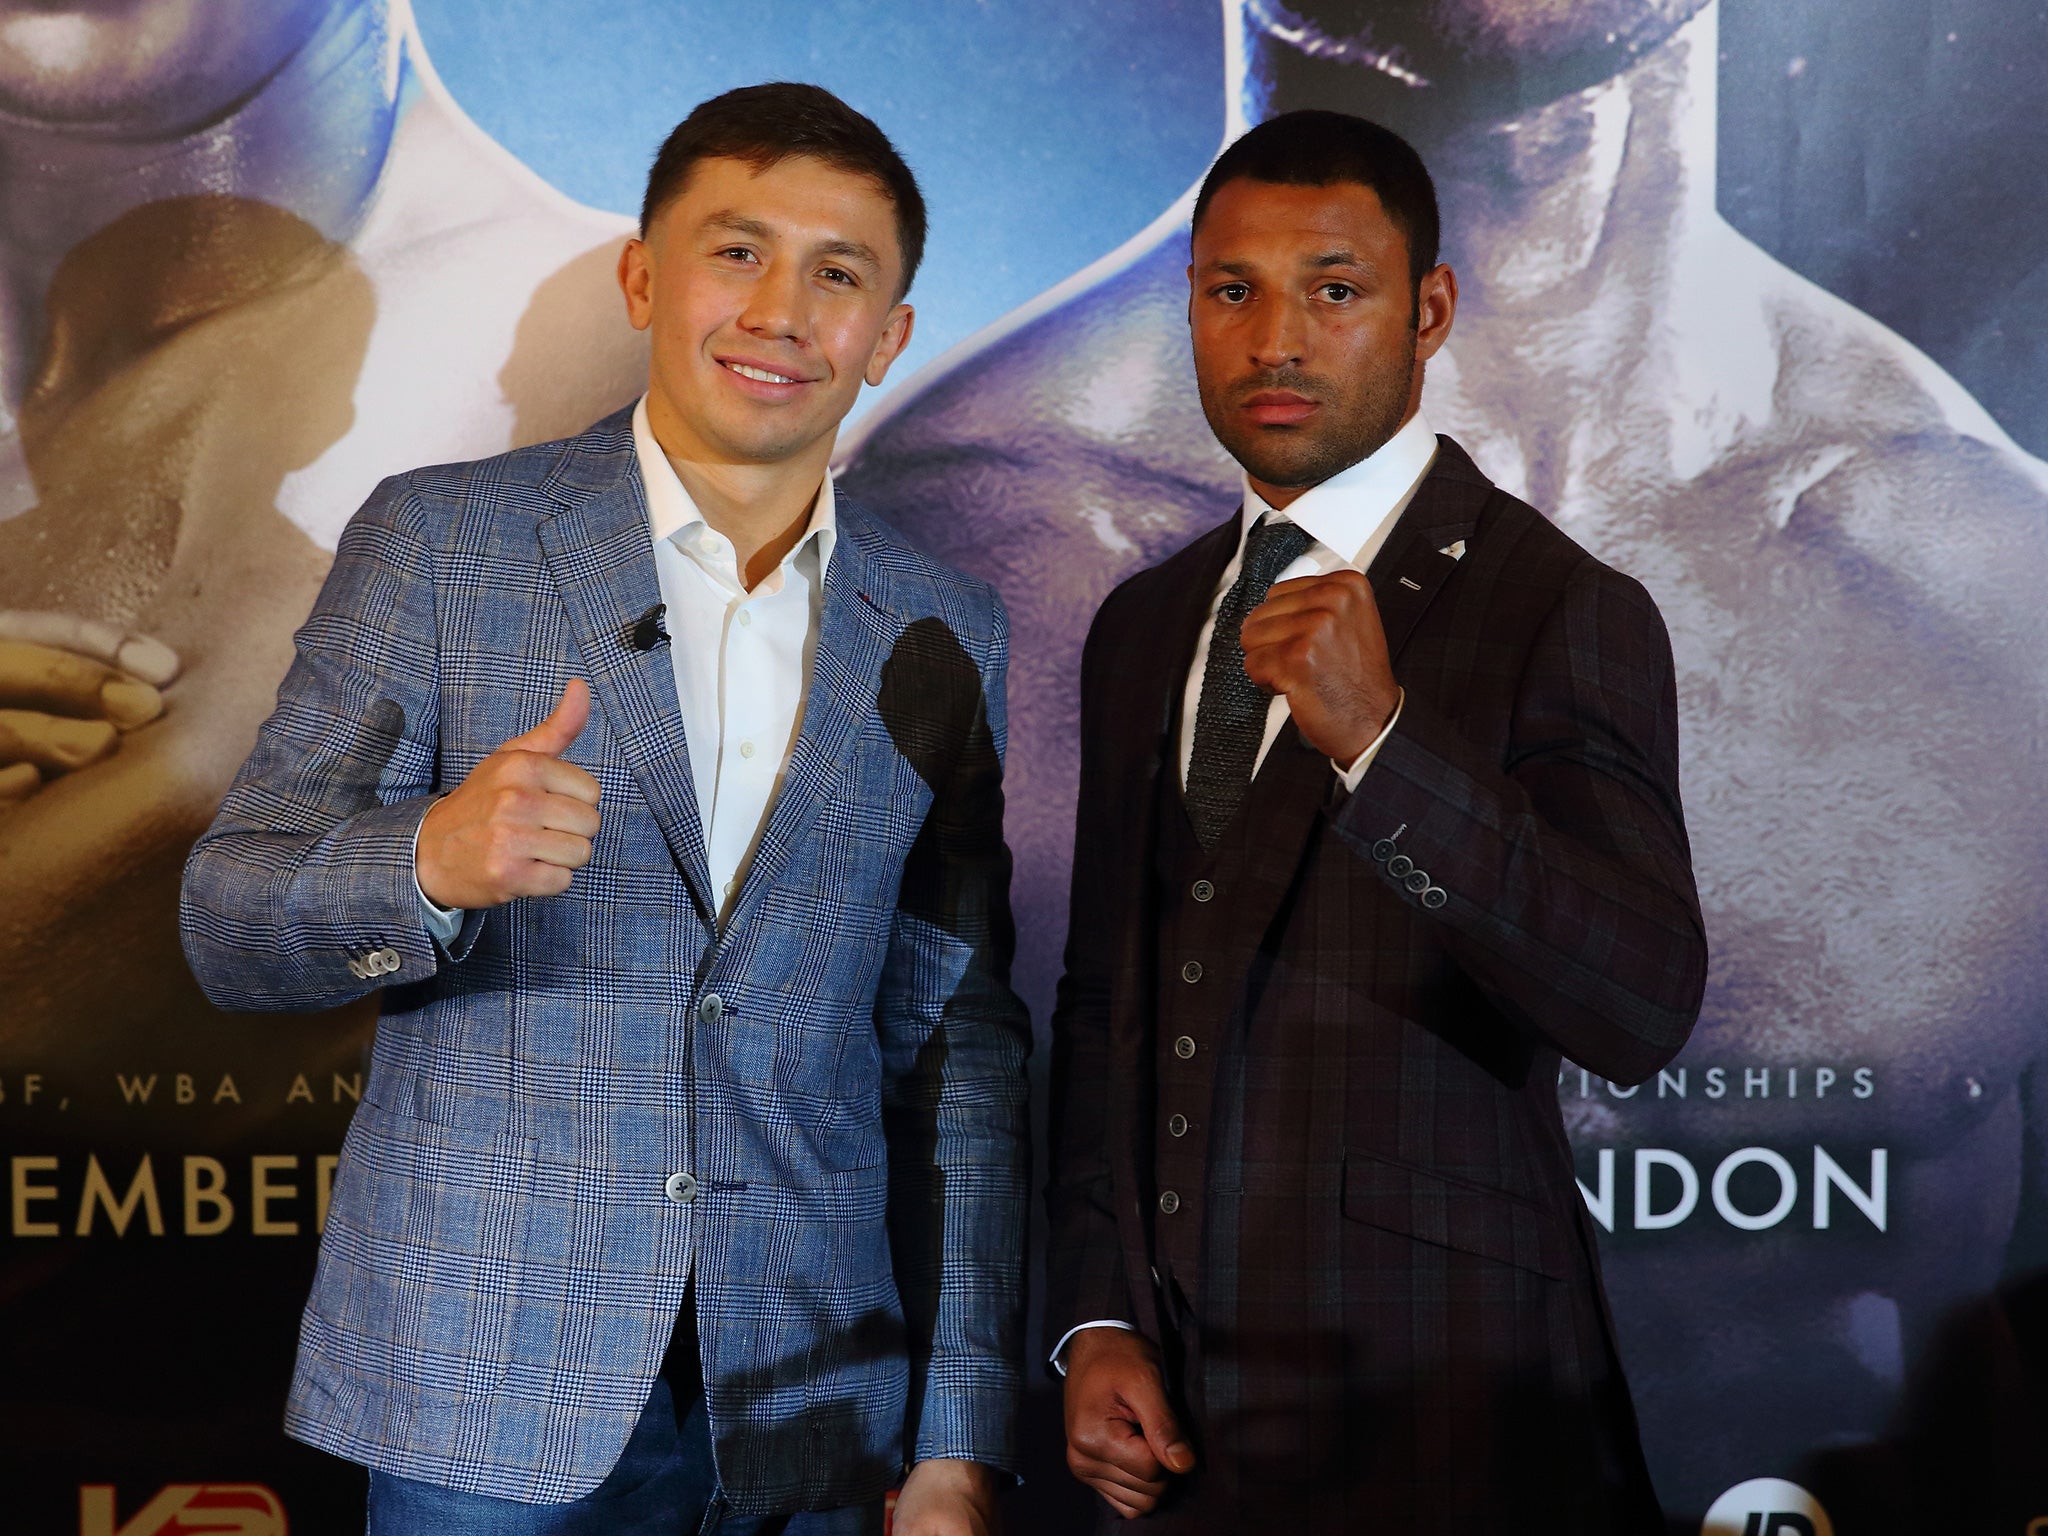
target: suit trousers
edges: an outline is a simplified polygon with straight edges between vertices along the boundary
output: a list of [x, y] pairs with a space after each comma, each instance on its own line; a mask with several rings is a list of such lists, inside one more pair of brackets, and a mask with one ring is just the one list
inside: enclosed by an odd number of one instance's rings
[[715, 1536], [879, 1536], [885, 1526], [882, 1503], [818, 1512], [762, 1516], [739, 1514], [726, 1503], [718, 1485], [697, 1348], [694, 1300], [685, 1302], [660, 1373], [619, 1462], [595, 1490], [570, 1502], [538, 1505], [459, 1491], [371, 1470], [368, 1506], [367, 1536]]

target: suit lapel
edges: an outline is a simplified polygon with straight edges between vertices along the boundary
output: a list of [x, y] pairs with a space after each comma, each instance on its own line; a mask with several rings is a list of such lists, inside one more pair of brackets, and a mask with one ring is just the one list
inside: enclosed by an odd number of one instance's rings
[[727, 919], [726, 931], [737, 931], [762, 892], [773, 885], [852, 765], [854, 741], [876, 709], [883, 667], [906, 622], [891, 610], [888, 574], [874, 555], [879, 538], [847, 498], [838, 503], [839, 536], [825, 572], [822, 616], [802, 721], [786, 772]]
[[624, 453], [575, 450], [583, 460], [553, 488], [571, 497], [561, 511], [537, 524], [543, 557], [569, 616], [572, 631], [587, 666], [590, 686], [623, 759], [635, 778], [707, 925], [715, 923], [716, 911], [691, 766], [668, 648], [635, 649], [627, 637], [634, 620], [661, 601], [653, 556], [648, 514], [628, 436]]
[[1390, 657], [1398, 659], [1411, 633], [1461, 559], [1463, 543], [1474, 532], [1482, 506], [1494, 488], [1452, 439], [1440, 436], [1437, 457], [1428, 475], [1367, 572], [1379, 610]]

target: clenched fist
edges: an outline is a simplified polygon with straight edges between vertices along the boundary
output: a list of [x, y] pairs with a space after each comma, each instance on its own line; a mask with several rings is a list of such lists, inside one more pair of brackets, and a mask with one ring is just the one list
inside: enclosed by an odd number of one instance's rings
[[440, 907], [486, 909], [520, 897], [557, 895], [569, 888], [574, 871], [588, 863], [598, 828], [600, 785], [590, 773], [560, 758], [588, 723], [592, 701], [586, 683], [572, 678], [553, 713], [537, 727], [507, 741], [426, 814], [417, 840], [416, 875], [422, 894]]
[[1245, 617], [1241, 634], [1246, 673], [1259, 687], [1288, 698], [1291, 715], [1303, 740], [1338, 764], [1350, 764], [1378, 737], [1397, 707], [1401, 693], [1391, 668], [1386, 639], [1370, 585], [1360, 572], [1346, 570], [1274, 583], [1265, 601]]
[[1077, 1332], [1067, 1344], [1064, 1407], [1068, 1466], [1075, 1477], [1101, 1495], [1123, 1519], [1150, 1514], [1168, 1488], [1172, 1476], [1191, 1472], [1197, 1460], [1169, 1406], [1157, 1349], [1147, 1340], [1128, 1330], [1097, 1327]]

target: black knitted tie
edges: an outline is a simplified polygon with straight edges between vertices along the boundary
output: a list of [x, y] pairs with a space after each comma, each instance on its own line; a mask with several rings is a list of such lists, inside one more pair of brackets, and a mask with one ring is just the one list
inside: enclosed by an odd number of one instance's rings
[[1250, 531], [1239, 575], [1218, 608], [1200, 692], [1193, 749], [1184, 794], [1189, 815], [1203, 848], [1212, 848], [1232, 820], [1251, 780], [1269, 709], [1269, 695], [1250, 680], [1245, 670], [1241, 633], [1244, 618], [1264, 600], [1277, 575], [1301, 555], [1313, 541], [1307, 531], [1291, 521], [1262, 521]]

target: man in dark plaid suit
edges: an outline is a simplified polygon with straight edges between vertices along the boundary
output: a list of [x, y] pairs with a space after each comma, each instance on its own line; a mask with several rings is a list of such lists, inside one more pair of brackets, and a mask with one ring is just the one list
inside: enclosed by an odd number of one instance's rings
[[1201, 399], [1211, 427], [1245, 472], [1242, 513], [1109, 596], [1089, 634], [1082, 677], [1082, 780], [1067, 967], [1056, 1012], [1049, 1327], [1065, 1386], [1069, 1464], [1117, 1513], [1163, 1532], [1661, 1530], [1555, 1095], [1561, 1056], [1623, 1084], [1643, 1080], [1680, 1048], [1699, 1010], [1707, 957], [1679, 801], [1674, 667], [1652, 600], [1491, 481], [1420, 416], [1424, 367], [1451, 331], [1458, 288], [1437, 250], [1435, 191], [1414, 150], [1386, 129], [1332, 112], [1269, 119], [1223, 153], [1193, 211], [1190, 319]]

